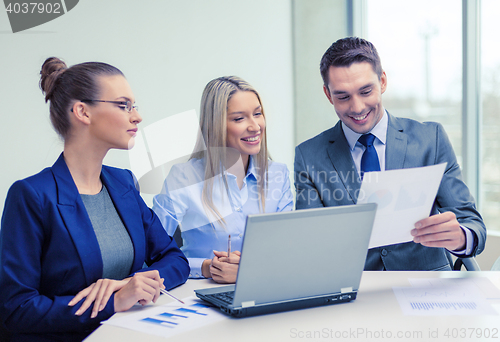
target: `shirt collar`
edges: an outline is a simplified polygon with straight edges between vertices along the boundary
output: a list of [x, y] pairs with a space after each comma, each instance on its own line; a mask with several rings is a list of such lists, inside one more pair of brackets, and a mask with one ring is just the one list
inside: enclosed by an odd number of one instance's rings
[[[388, 116], [384, 108], [383, 112], [383, 116], [381, 119], [373, 128], [369, 133], [371, 133], [377, 138], [385, 145], [386, 141], [387, 132], [388, 126]], [[342, 128], [347, 141], [352, 152], [359, 138], [362, 134], [357, 133], [352, 130], [346, 125], [342, 121]]]
[[249, 165], [247, 170], [246, 177], [250, 176], [248, 175], [253, 175], [255, 179], [256, 177], [257, 179], [257, 172], [255, 164], [254, 157], [253, 156], [249, 156]]
[[[257, 172], [255, 163], [254, 158], [253, 156], [249, 156], [249, 163], [246, 175], [244, 181], [245, 183], [247, 178], [251, 175], [256, 179], [257, 179]], [[226, 170], [224, 171], [228, 177], [236, 178], [237, 177]]]

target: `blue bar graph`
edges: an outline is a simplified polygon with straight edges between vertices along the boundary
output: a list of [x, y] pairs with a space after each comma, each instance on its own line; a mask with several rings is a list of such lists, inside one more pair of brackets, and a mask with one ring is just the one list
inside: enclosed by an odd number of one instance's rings
[[189, 318], [186, 316], [184, 316], [171, 313], [165, 312], [158, 315], [160, 316], [164, 316], [170, 318], [174, 318], [174, 319], [178, 317], [181, 318]]
[[156, 319], [149, 317], [142, 319], [143, 322], [150, 323], [163, 326], [166, 327], [173, 328], [172, 324], [173, 325], [178, 325], [178, 323], [167, 321]]
[[199, 312], [195, 310], [184, 308], [179, 308], [175, 310], [177, 311], [189, 313], [200, 315], [207, 316], [207, 314]]

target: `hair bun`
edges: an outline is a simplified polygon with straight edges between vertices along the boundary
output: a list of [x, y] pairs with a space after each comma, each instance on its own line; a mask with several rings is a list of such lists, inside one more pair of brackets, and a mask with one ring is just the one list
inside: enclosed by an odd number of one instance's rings
[[67, 70], [67, 64], [60, 59], [56, 57], [51, 57], [46, 59], [42, 66], [40, 73], [41, 77], [40, 82], [40, 87], [45, 96], [46, 103], [51, 97], [55, 87], [56, 80], [63, 72]]

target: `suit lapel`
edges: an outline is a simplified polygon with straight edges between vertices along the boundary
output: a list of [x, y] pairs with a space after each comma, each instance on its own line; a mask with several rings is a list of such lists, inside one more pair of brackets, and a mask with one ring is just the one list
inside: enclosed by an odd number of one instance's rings
[[388, 126], [386, 146], [386, 170], [390, 170], [401, 169], [403, 168], [407, 150], [407, 136], [404, 132], [403, 128], [395, 117], [388, 115]]
[[108, 192], [117, 212], [126, 228], [128, 231], [134, 247], [134, 260], [132, 268], [134, 270], [141, 269], [145, 258], [145, 250], [146, 244], [142, 218], [135, 194], [134, 193], [135, 189], [130, 186], [126, 186], [108, 170], [108, 167], [103, 166], [101, 177], [102, 182], [107, 187]]
[[334, 127], [327, 149], [330, 160], [337, 173], [339, 178], [346, 189], [349, 193], [351, 201], [355, 204], [357, 200], [356, 194], [358, 194], [360, 186], [359, 175], [356, 169], [349, 146], [341, 127], [341, 121], [339, 121]]
[[98, 242], [96, 236], [84, 205], [77, 188], [66, 164], [62, 153], [51, 169], [57, 186], [58, 202], [58, 209], [68, 231], [78, 252], [88, 286], [97, 279], [101, 278], [103, 269], [102, 258]]

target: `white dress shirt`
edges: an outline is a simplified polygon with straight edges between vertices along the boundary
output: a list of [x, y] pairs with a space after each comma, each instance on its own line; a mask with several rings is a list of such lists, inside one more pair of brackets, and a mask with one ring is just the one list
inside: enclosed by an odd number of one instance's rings
[[[250, 214], [257, 214], [261, 212], [257, 182], [258, 173], [252, 157], [250, 157], [248, 170], [243, 182], [243, 187], [239, 189], [236, 176], [226, 171], [228, 191], [220, 191], [223, 179], [221, 175], [214, 177], [213, 202], [226, 223], [224, 227], [216, 218], [207, 214], [202, 202], [202, 193], [205, 175], [204, 163], [202, 159], [192, 159], [185, 163], [174, 165], [165, 180], [162, 192], [153, 198], [153, 209], [159, 218], [168, 234], [173, 235], [178, 225], [180, 225], [183, 241], [181, 249], [188, 259], [191, 269], [190, 278], [202, 278], [201, 267], [204, 260], [214, 258], [213, 250], [226, 251], [228, 244], [228, 235], [231, 235], [231, 251], [240, 251], [246, 222], [246, 217]], [[265, 205], [265, 212], [291, 211], [293, 207], [293, 197], [290, 187], [289, 172], [285, 164], [269, 161], [267, 191]], [[284, 236], [283, 241], [288, 237]]]

